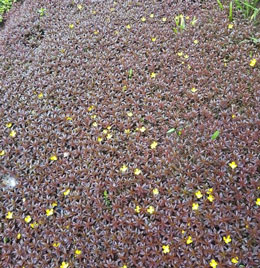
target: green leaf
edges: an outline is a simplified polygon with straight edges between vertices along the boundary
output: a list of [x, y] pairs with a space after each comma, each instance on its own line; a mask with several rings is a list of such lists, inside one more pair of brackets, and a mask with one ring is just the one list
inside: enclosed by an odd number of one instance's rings
[[177, 129], [174, 128], [172, 128], [168, 130], [167, 133], [168, 134], [174, 133], [173, 132]]
[[212, 140], [214, 140], [219, 136], [220, 132], [218, 129], [217, 131], [215, 131], [211, 137]]
[[132, 67], [129, 71], [129, 78], [132, 78], [133, 74], [133, 70]]

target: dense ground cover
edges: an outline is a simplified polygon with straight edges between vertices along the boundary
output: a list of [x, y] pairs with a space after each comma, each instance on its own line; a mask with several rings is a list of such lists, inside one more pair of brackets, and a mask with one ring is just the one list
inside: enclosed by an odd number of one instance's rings
[[228, 19], [229, 9], [226, 0], [222, 11], [216, 1], [148, 1], [63, 1], [34, 1], [26, 0], [15, 4], [7, 15], [5, 24], [0, 33], [0, 173], [1, 178], [0, 201], [0, 267], [121, 267], [125, 268], [144, 267], [241, 267], [254, 268], [259, 267], [259, 149], [259, 47], [250, 37], [259, 38], [257, 28], [234, 9], [233, 21]]

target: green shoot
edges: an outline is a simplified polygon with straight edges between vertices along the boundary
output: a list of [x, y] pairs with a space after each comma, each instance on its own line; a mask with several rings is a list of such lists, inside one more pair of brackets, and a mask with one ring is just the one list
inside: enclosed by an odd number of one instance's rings
[[132, 67], [129, 71], [129, 76], [128, 74], [129, 78], [132, 78], [133, 74], [133, 70]]
[[220, 132], [218, 129], [217, 131], [215, 131], [211, 137], [212, 140], [214, 140], [219, 136]]
[[45, 15], [45, 13], [46, 9], [44, 8], [40, 8], [38, 11], [41, 17]]
[[229, 21], [232, 22], [233, 20], [233, 3], [234, 2], [230, 1], [229, 8]]
[[224, 9], [223, 6], [223, 4], [219, 1], [221, 0], [217, 0], [217, 2], [221, 11], [222, 10]]

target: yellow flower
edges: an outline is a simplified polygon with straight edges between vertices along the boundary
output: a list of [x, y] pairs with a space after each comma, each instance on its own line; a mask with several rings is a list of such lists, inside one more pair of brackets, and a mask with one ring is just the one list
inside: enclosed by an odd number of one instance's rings
[[18, 240], [21, 239], [21, 234], [19, 233], [18, 232], [17, 237]]
[[199, 206], [199, 204], [197, 203], [193, 203], [192, 206], [192, 210], [198, 210]]
[[141, 133], [145, 132], [146, 128], [145, 127], [141, 127], [139, 130], [141, 131], [139, 132], [143, 132]]
[[155, 78], [157, 74], [153, 72], [150, 74], [150, 75], [151, 78]]
[[83, 7], [81, 4], [78, 4], [77, 7], [80, 11]]
[[238, 166], [237, 165], [234, 160], [233, 162], [229, 163], [229, 166], [233, 169], [234, 169]]
[[24, 220], [25, 220], [26, 223], [32, 222], [30, 221], [32, 220], [30, 215], [29, 215], [27, 216], [26, 216]]
[[69, 24], [69, 28], [72, 29], [74, 28], [74, 25], [73, 24]]
[[157, 147], [158, 143], [155, 141], [153, 141], [151, 145], [150, 144], [151, 149], [155, 149]]
[[224, 235], [223, 239], [226, 244], [230, 243], [232, 240], [229, 234], [226, 238]]
[[124, 265], [120, 268], [127, 268], [127, 265]]
[[112, 138], [112, 134], [109, 133], [107, 136], [107, 139], [111, 139]]
[[206, 198], [211, 202], [215, 201], [214, 200], [214, 196], [212, 194], [208, 194], [210, 195]]
[[138, 214], [140, 211], [140, 207], [137, 205], [135, 209], [135, 210]]
[[131, 25], [127, 24], [129, 25], [126, 25], [127, 30], [128, 29], [131, 29]]
[[233, 113], [231, 117], [234, 119], [236, 117], [235, 113], [234, 115]]
[[33, 230], [35, 228], [38, 227], [38, 223], [36, 222], [32, 223], [31, 222], [30, 226]]
[[209, 188], [207, 191], [207, 194], [211, 194], [213, 192], [213, 188]]
[[57, 160], [57, 156], [56, 155], [52, 155], [49, 159], [53, 161], [56, 161]]
[[142, 22], [145, 22], [146, 20], [145, 16], [144, 18], [143, 16], [141, 19]]
[[70, 189], [68, 189], [62, 193], [64, 194], [62, 195], [66, 196], [70, 193]]
[[176, 54], [181, 57], [182, 55], [183, 57], [183, 52], [181, 51]]
[[156, 195], [158, 195], [159, 194], [159, 190], [156, 188], [153, 189], [153, 194]]
[[108, 130], [104, 129], [106, 130], [103, 130], [103, 133], [106, 134], [108, 133]]
[[0, 156], [3, 156], [5, 154], [5, 150], [1, 150], [3, 151], [0, 151]]
[[97, 138], [98, 142], [102, 142], [103, 138], [101, 137], [99, 137]]
[[188, 16], [185, 17], [187, 21], [188, 20], [191, 18]]
[[112, 127], [111, 126], [107, 126], [107, 128], [109, 131]]
[[127, 115], [130, 117], [134, 116], [132, 115], [134, 114], [130, 111], [126, 113], [128, 114]]
[[124, 132], [125, 134], [129, 134], [130, 133], [130, 129], [125, 129]]
[[53, 208], [57, 206], [57, 202], [53, 202], [51, 205]]
[[46, 209], [46, 215], [49, 216], [53, 215], [54, 213], [54, 212], [53, 208], [49, 209]]
[[96, 35], [100, 32], [97, 30], [95, 30], [94, 33]]
[[12, 219], [13, 217], [13, 212], [8, 211], [6, 217], [6, 219]]
[[89, 108], [88, 106], [88, 111], [90, 112], [91, 111], [95, 108], [94, 107], [92, 104]]
[[234, 25], [232, 24], [228, 24], [228, 29], [232, 29]]
[[194, 86], [191, 90], [194, 94], [197, 90]]
[[39, 93], [38, 95], [38, 99], [44, 98], [43, 97], [43, 93]]
[[137, 168], [134, 170], [134, 174], [137, 175], [141, 174], [141, 170]]
[[193, 41], [195, 43], [193, 44], [198, 44], [199, 42], [197, 39]]
[[238, 257], [235, 257], [231, 259], [231, 262], [235, 264], [239, 263], [238, 262]]
[[151, 38], [152, 42], [155, 42], [157, 38], [155, 37], [153, 37]]
[[257, 59], [252, 59], [250, 62], [250, 66], [253, 67], [254, 67], [257, 61], [255, 60]]
[[91, 115], [91, 119], [95, 119], [97, 116], [95, 115]]
[[60, 268], [68, 268], [69, 266], [70, 265], [66, 262], [62, 262], [62, 265], [61, 263]]
[[210, 263], [210, 265], [212, 268], [216, 268], [218, 264], [213, 258]]
[[96, 11], [94, 10], [90, 12], [95, 15], [96, 13]]
[[260, 206], [260, 198], [257, 198], [256, 203], [257, 206]]
[[9, 135], [12, 137], [15, 137], [16, 135], [16, 131], [12, 130]]
[[147, 210], [148, 213], [153, 214], [155, 210], [153, 206], [149, 206], [149, 208]]
[[116, 8], [110, 8], [110, 10], [112, 13], [115, 9]]
[[75, 250], [75, 255], [81, 255], [82, 251], [78, 249]]
[[164, 245], [162, 246], [163, 252], [164, 254], [165, 252], [165, 254], [170, 252], [170, 250], [169, 245]]
[[55, 242], [51, 245], [54, 247], [59, 247], [60, 246], [60, 242]]
[[12, 123], [7, 123], [6, 126], [7, 128], [11, 128], [12, 127]]
[[189, 57], [186, 53], [184, 56], [185, 59], [188, 59]]
[[200, 199], [201, 198], [204, 196], [200, 193], [202, 192], [198, 190], [198, 191], [195, 192], [196, 197]]
[[181, 233], [184, 234], [185, 232], [186, 231], [182, 230]]
[[128, 169], [126, 165], [123, 165], [120, 169], [121, 172], [123, 173], [127, 171]]
[[67, 122], [68, 121], [72, 120], [72, 117], [66, 117]]
[[191, 244], [193, 241], [191, 236], [189, 236], [186, 242], [187, 244]]
[[150, 14], [150, 18], [154, 18], [154, 14]]
[[162, 19], [163, 22], [166, 22], [167, 20], [166, 16], [165, 18], [164, 16]]

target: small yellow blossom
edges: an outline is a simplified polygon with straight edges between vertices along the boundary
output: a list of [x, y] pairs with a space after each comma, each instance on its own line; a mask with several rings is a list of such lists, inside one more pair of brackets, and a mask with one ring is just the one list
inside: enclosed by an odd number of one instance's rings
[[216, 268], [218, 264], [213, 258], [210, 262], [210, 266], [213, 268]]
[[141, 19], [142, 22], [145, 22], [146, 20], [145, 16], [144, 18], [143, 16]]
[[38, 227], [38, 223], [36, 222], [34, 222], [30, 224], [30, 227], [33, 229], [37, 227]]
[[150, 74], [150, 75], [151, 78], [155, 78], [157, 74], [153, 72]]
[[54, 212], [53, 208], [49, 209], [46, 209], [46, 215], [49, 216], [53, 215], [54, 213]]
[[193, 241], [191, 236], [189, 236], [186, 242], [187, 244], [191, 244]]
[[155, 210], [153, 206], [149, 206], [149, 208], [147, 210], [148, 213], [153, 214]]
[[226, 238], [224, 235], [223, 239], [226, 244], [230, 243], [232, 240], [229, 234]]
[[162, 19], [163, 22], [166, 22], [167, 20], [166, 16], [165, 18], [164, 16]]
[[61, 53], [65, 53], [65, 49], [61, 49]]
[[127, 265], [124, 265], [120, 268], [127, 268]]
[[156, 188], [153, 189], [153, 194], [156, 195], [158, 195], [159, 194], [159, 190]]
[[125, 84], [122, 89], [123, 92], [127, 90], [127, 86]]
[[200, 192], [199, 190], [195, 192], [196, 197], [200, 199], [201, 198], [204, 196], [202, 195], [201, 190]]
[[93, 127], [97, 127], [98, 126], [97, 122], [93, 122], [92, 125]]
[[193, 41], [195, 43], [193, 44], [198, 44], [199, 42], [197, 39]]
[[52, 155], [49, 159], [53, 161], [56, 161], [57, 160], [57, 156], [56, 155]]
[[189, 55], [185, 54], [184, 57], [186, 59], [190, 58], [189, 57]]
[[78, 249], [75, 250], [75, 255], [78, 256], [76, 255], [81, 255], [82, 251]]
[[66, 117], [66, 119], [67, 121], [71, 121], [72, 119], [72, 117], [68, 117], [70, 116]]
[[131, 29], [131, 25], [127, 24], [129, 25], [126, 25], [127, 30], [128, 29]]
[[60, 242], [55, 242], [51, 245], [54, 247], [59, 247], [60, 246]]
[[108, 133], [110, 134], [107, 134], [106, 138], [108, 139], [108, 140], [112, 138], [112, 134]]
[[141, 174], [141, 170], [137, 168], [134, 170], [134, 174], [136, 175], [140, 175]]
[[155, 149], [157, 147], [158, 143], [155, 141], [153, 141], [151, 145], [150, 144], [151, 149]]
[[94, 33], [96, 35], [100, 32], [97, 30], [95, 30]]
[[115, 9], [116, 8], [110, 8], [110, 10], [112, 13]]
[[112, 127], [113, 126], [107, 126], [107, 128], [109, 131]]
[[7, 128], [11, 128], [12, 127], [12, 123], [7, 123], [6, 126]]
[[210, 188], [207, 190], [207, 194], [209, 194], [213, 193], [213, 188]]
[[98, 137], [97, 140], [98, 142], [102, 142], [103, 138], [102, 137]]
[[154, 14], [150, 14], [150, 18], [154, 18]]
[[130, 129], [125, 129], [124, 132], [125, 134], [129, 134], [130, 133]]
[[3, 156], [5, 154], [5, 150], [1, 150], [3, 151], [0, 151], [0, 156]]
[[176, 54], [180, 57], [183, 56], [183, 52], [181, 51]]
[[155, 42], [157, 38], [155, 37], [153, 37], [151, 38], [152, 42]]
[[146, 128], [145, 127], [141, 127], [139, 130], [141, 131], [139, 132], [143, 132], [141, 133], [145, 132]]
[[236, 162], [234, 161], [230, 163], [229, 162], [229, 166], [233, 169], [235, 169], [237, 166]]
[[134, 116], [132, 115], [134, 114], [130, 111], [126, 113], [128, 114], [127, 115], [130, 117]]
[[138, 214], [140, 211], [140, 206], [137, 205], [135, 209], [135, 210]]
[[165, 254], [170, 252], [170, 250], [169, 245], [164, 245], [162, 246], [163, 252], [164, 254], [165, 252]]
[[81, 4], [78, 4], [77, 7], [80, 11], [83, 7]]
[[183, 230], [180, 232], [183, 234], [185, 234], [185, 231]]
[[120, 169], [121, 172], [123, 173], [127, 171], [128, 169], [129, 168], [125, 165], [123, 165]]
[[68, 268], [69, 266], [70, 265], [66, 262], [62, 262], [62, 265], [61, 263], [60, 268]]
[[69, 24], [69, 28], [72, 29], [74, 28], [74, 25], [73, 24]]
[[191, 90], [194, 94], [197, 90], [194, 86]]
[[234, 119], [236, 117], [235, 113], [234, 115], [233, 113], [231, 117]]
[[250, 62], [250, 66], [253, 67], [254, 67], [257, 61], [255, 60], [257, 59], [252, 59]]
[[95, 115], [91, 115], [91, 119], [94, 119], [98, 116], [94, 114]]
[[90, 12], [95, 15], [96, 13], [96, 11], [94, 10]]
[[18, 240], [21, 239], [21, 233], [19, 233], [18, 232], [17, 237]]
[[237, 264], [239, 259], [237, 258], [239, 257], [235, 257], [231, 259], [231, 262], [235, 264]]
[[192, 210], [198, 210], [199, 206], [199, 204], [197, 203], [193, 203], [192, 206]]
[[16, 136], [16, 131], [12, 130], [9, 135], [9, 136], [14, 137]]
[[68, 189], [62, 193], [64, 194], [62, 195], [66, 196], [70, 193], [70, 189]]
[[260, 198], [257, 198], [256, 203], [257, 206], [260, 206]]
[[232, 29], [234, 25], [232, 24], [228, 24], [228, 29]]
[[8, 211], [6, 217], [6, 219], [12, 219], [13, 217], [13, 212]]
[[57, 206], [57, 202], [53, 202], [51, 205], [53, 208]]
[[188, 16], [185, 17], [187, 21], [188, 20], [191, 18]]
[[106, 129], [102, 131], [104, 132], [102, 133], [107, 134], [108, 132], [108, 130]]
[[30, 221], [32, 220], [30, 215], [29, 215], [27, 216], [26, 216], [24, 220], [25, 220], [26, 223], [32, 222]]
[[210, 202], [213, 202], [214, 200], [214, 196], [211, 194], [209, 194], [207, 198]]
[[38, 99], [44, 98], [43, 97], [43, 93], [39, 93], [38, 95]]
[[88, 111], [90, 112], [91, 111], [95, 108], [94, 107], [92, 104], [89, 108], [88, 106]]

